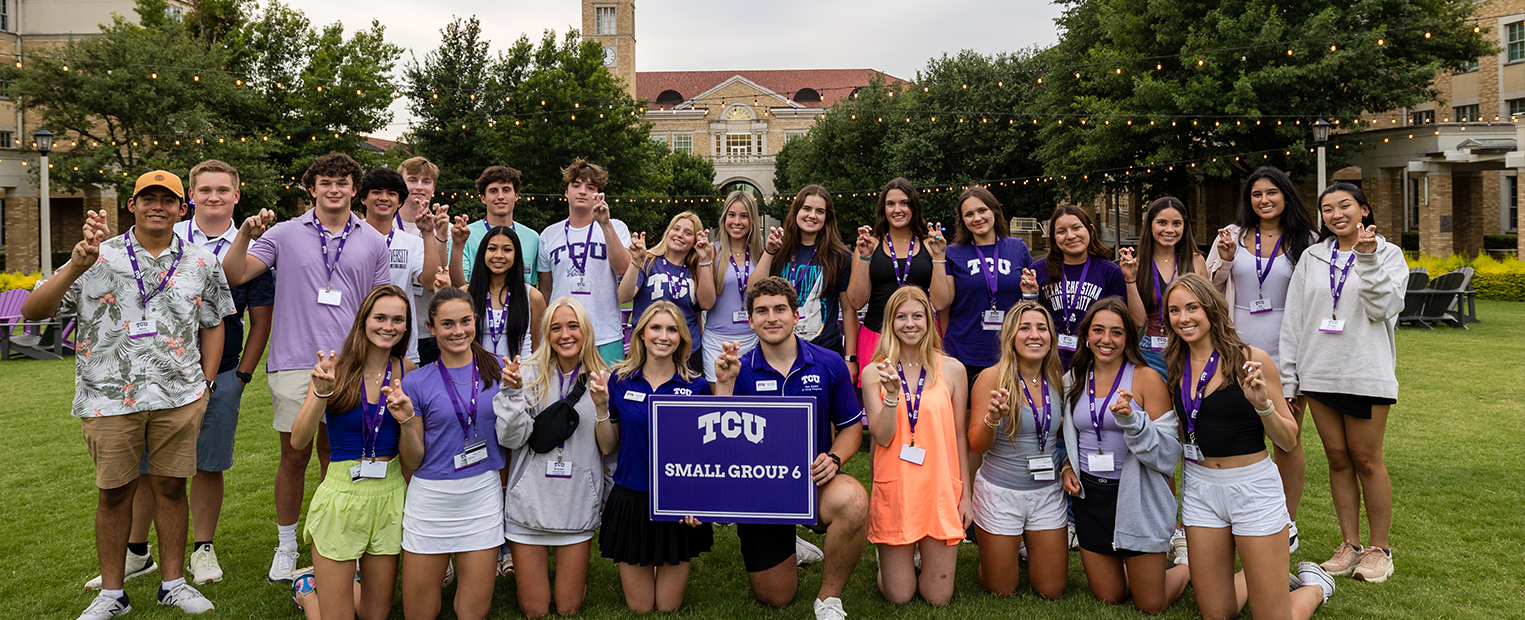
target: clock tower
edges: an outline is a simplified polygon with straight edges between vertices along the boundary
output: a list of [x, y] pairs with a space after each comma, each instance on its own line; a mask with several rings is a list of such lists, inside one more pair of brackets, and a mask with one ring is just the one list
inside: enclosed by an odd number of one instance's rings
[[582, 0], [582, 36], [584, 40], [597, 41], [604, 49], [603, 63], [606, 69], [622, 81], [625, 88], [633, 98], [636, 94], [636, 81], [634, 19], [635, 5], [634, 0]]

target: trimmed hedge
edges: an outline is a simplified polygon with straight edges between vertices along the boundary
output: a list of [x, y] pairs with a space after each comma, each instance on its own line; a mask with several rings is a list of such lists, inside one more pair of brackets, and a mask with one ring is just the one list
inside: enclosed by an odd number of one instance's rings
[[33, 289], [38, 281], [41, 277], [40, 273], [27, 274], [8, 272], [0, 272], [0, 291], [5, 291], [17, 288], [21, 288], [29, 291]]
[[1408, 266], [1425, 268], [1432, 278], [1469, 265], [1475, 270], [1471, 282], [1479, 299], [1525, 302], [1525, 263], [1514, 256], [1502, 261], [1493, 258], [1486, 253], [1481, 253], [1473, 260], [1461, 255], [1453, 255], [1445, 257], [1423, 256], [1417, 259], [1409, 258]]
[[1518, 241], [1517, 235], [1484, 235], [1484, 249], [1493, 250], [1516, 250]]

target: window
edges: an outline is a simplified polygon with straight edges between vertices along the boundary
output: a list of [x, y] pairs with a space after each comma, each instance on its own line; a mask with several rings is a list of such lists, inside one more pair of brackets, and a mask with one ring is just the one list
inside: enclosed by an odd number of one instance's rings
[[176, 21], [182, 20], [184, 10], [182, 7], [174, 6], [169, 6], [164, 9], [165, 17]]
[[1479, 107], [1476, 103], [1472, 105], [1458, 106], [1453, 108], [1453, 122], [1478, 122], [1481, 120], [1479, 116]]
[[676, 134], [672, 136], [672, 149], [674, 152], [693, 153], [693, 138], [692, 134]]
[[1453, 73], [1460, 74], [1479, 70], [1479, 64], [1477, 59], [1472, 59], [1472, 60], [1460, 62], [1453, 69]]
[[[4, 235], [4, 225], [5, 199], [0, 198], [0, 248], [5, 248]], [[5, 0], [0, 0], [1, 4]]]
[[743, 156], [751, 154], [752, 140], [752, 134], [748, 133], [730, 133], [725, 135], [725, 141], [724, 154], [730, 156]]
[[1420, 206], [1425, 197], [1423, 191], [1423, 179], [1411, 178], [1409, 181], [1409, 207], [1410, 211], [1409, 215], [1408, 228], [1411, 231], [1418, 229], [1420, 218]]
[[1507, 57], [1507, 62], [1513, 62], [1525, 60], [1525, 22], [1518, 22], [1506, 25]]
[[1410, 113], [1410, 125], [1431, 124], [1435, 122], [1435, 114], [1433, 110], [1429, 110], [1425, 111], [1418, 111]]
[[806, 135], [805, 132], [787, 132], [785, 135], [785, 144], [804, 137]]
[[[9, 23], [9, 0], [0, 0], [0, 31], [10, 32]], [[0, 243], [4, 243], [1, 240]]]
[[595, 7], [596, 27], [596, 35], [612, 35], [616, 33], [616, 7], [608, 6]]
[[[0, 100], [12, 100], [11, 91], [11, 82], [8, 80], [0, 80]], [[4, 4], [4, 0], [0, 0], [0, 4]]]
[[650, 135], [650, 139], [657, 144], [661, 145], [665, 148], [668, 144], [668, 140], [666, 134], [661, 134], [655, 133]]
[[1506, 102], [1508, 106], [1508, 112], [1510, 116], [1519, 115], [1525, 115], [1525, 98], [1520, 99], [1513, 99]]
[[0, 148], [7, 148], [5, 149], [15, 148], [14, 139], [14, 133], [9, 131], [0, 131]]
[[1508, 195], [1507, 202], [1508, 206], [1507, 213], [1507, 220], [1503, 228], [1507, 231], [1513, 233], [1517, 231], [1519, 218], [1518, 214], [1519, 200], [1519, 176], [1509, 176]]

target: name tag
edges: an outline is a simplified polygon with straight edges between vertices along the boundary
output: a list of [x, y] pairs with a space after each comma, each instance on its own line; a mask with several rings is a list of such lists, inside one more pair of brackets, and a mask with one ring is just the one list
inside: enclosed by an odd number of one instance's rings
[[982, 315], [983, 319], [982, 324], [983, 330], [988, 331], [1000, 331], [1004, 318], [1005, 312], [998, 310], [987, 310]]
[[635, 402], [643, 402], [646, 398], [646, 394], [634, 391], [626, 391], [624, 399]]
[[776, 380], [760, 380], [755, 382], [755, 388], [760, 391], [773, 391], [778, 389]]
[[341, 305], [341, 300], [342, 296], [341, 291], [326, 288], [318, 290], [318, 302], [323, 305], [334, 306], [336, 307]]
[[158, 334], [155, 320], [151, 319], [146, 319], [133, 322], [128, 326], [128, 334], [129, 338], [141, 338], [154, 336]]
[[1166, 349], [1168, 345], [1168, 337], [1164, 336], [1151, 336], [1147, 338], [1146, 344], [1151, 350], [1158, 351], [1162, 351]]
[[733, 324], [745, 324], [749, 322], [749, 313], [745, 310], [741, 310], [733, 312]]
[[571, 291], [574, 294], [583, 295], [587, 295], [591, 294], [591, 290], [585, 279], [579, 276], [579, 279], [572, 284]]
[[1052, 456], [1039, 456], [1028, 458], [1028, 468], [1034, 479], [1040, 481], [1051, 481], [1055, 480], [1055, 472]]
[[1320, 326], [1319, 331], [1327, 333], [1342, 333], [1344, 321], [1336, 319], [1327, 319], [1322, 321]]
[[1183, 445], [1183, 453], [1186, 460], [1193, 462], [1199, 462], [1205, 458], [1199, 446], [1194, 443], [1188, 443]]
[[1087, 455], [1087, 464], [1091, 472], [1110, 472], [1114, 470], [1114, 455], [1098, 453]]
[[357, 482], [363, 479], [384, 479], [387, 474], [387, 462], [371, 460], [362, 460], [359, 464], [355, 465], [350, 468], [350, 472], [352, 479], [352, 483]]
[[415, 280], [411, 284], [411, 288], [412, 294], [416, 297], [420, 297], [424, 294], [425, 290], [422, 284]]
[[486, 441], [482, 441], [466, 446], [462, 452], [454, 456], [454, 466], [457, 471], [470, 467], [487, 459], [488, 454]]
[[804, 321], [806, 317], [806, 313], [804, 308], [802, 305], [797, 312], [797, 321]]
[[547, 462], [546, 477], [555, 478], [570, 478], [572, 475], [572, 467], [570, 462], [563, 461], [558, 459], [558, 460]]
[[1078, 336], [1060, 334], [1058, 338], [1059, 347], [1064, 350], [1069, 351], [1076, 351], [1078, 347]]
[[899, 457], [902, 460], [919, 466], [923, 464], [925, 456], [925, 449], [907, 444], [902, 444], [902, 448]]
[[1272, 309], [1271, 302], [1262, 298], [1251, 302], [1250, 309], [1250, 314], [1257, 314], [1271, 311]]

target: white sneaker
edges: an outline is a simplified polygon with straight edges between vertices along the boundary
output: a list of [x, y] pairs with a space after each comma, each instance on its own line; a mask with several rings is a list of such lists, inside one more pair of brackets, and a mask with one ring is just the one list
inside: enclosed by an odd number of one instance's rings
[[198, 614], [214, 609], [214, 605], [192, 586], [187, 583], [183, 583], [170, 590], [159, 589], [158, 597], [159, 604], [166, 606], [174, 606], [187, 613]]
[[[126, 554], [124, 578], [124, 582], [143, 575], [156, 571], [158, 566], [151, 557], [151, 547], [149, 552], [141, 556], [135, 555], [129, 550]], [[98, 575], [86, 583], [85, 587], [89, 590], [97, 590], [102, 589], [102, 577]]]
[[105, 620], [126, 614], [132, 610], [126, 592], [119, 598], [102, 592], [95, 598], [87, 609], [79, 616], [77, 620]]
[[455, 580], [455, 571], [453, 565], [453, 559], [447, 561], [447, 567], [442, 584], [442, 588], [447, 587]]
[[1331, 574], [1315, 562], [1298, 562], [1297, 569], [1299, 579], [1302, 586], [1318, 586], [1323, 592], [1323, 602], [1326, 603], [1331, 598], [1335, 591], [1335, 582]]
[[1076, 531], [1075, 524], [1071, 521], [1067, 526], [1068, 542], [1068, 548], [1071, 550], [1075, 550], [1079, 549], [1078, 538]]
[[1188, 555], [1187, 540], [1183, 531], [1178, 529], [1175, 534], [1170, 538], [1170, 549], [1174, 557], [1173, 558], [1174, 565], [1188, 565]]
[[823, 600], [817, 598], [814, 602], [814, 612], [817, 620], [844, 620], [847, 616], [843, 608], [842, 601], [837, 597], [830, 597]]
[[919, 545], [913, 546], [913, 564], [916, 570], [921, 570], [921, 554], [919, 549]]
[[204, 584], [222, 581], [224, 575], [217, 558], [215, 551], [210, 544], [193, 551], [190, 557], [190, 571], [192, 575], [192, 582], [198, 584]]
[[1019, 544], [1019, 548], [1018, 553], [1020, 560], [1024, 561], [1028, 561], [1028, 554], [1024, 539], [1024, 541]]
[[268, 575], [268, 581], [273, 582], [289, 582], [293, 580], [293, 575], [299, 555], [298, 551], [294, 549], [288, 550], [277, 546]]
[[1291, 522], [1289, 525], [1289, 554], [1297, 551], [1299, 547], [1299, 534], [1297, 526], [1295, 522]]
[[795, 543], [797, 566], [803, 566], [814, 563], [822, 562], [824, 559], [824, 555], [821, 549], [808, 541], [797, 535]]

